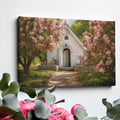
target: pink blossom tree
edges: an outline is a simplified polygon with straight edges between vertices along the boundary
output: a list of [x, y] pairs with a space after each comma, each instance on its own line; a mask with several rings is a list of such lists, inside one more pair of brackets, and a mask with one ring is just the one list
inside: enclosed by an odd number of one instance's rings
[[85, 64], [88, 65], [96, 65], [96, 70], [98, 70], [102, 67], [104, 70], [104, 72], [108, 72], [113, 73], [115, 70], [115, 22], [111, 21], [90, 21], [89, 24], [90, 28], [90, 32], [88, 34], [87, 32], [83, 33], [85, 42], [85, 44], [84, 44], [86, 47], [87, 48], [86, 51], [84, 51], [86, 57], [86, 61]]
[[60, 20], [54, 19], [45, 18], [41, 18], [23, 17], [19, 17], [18, 20], [18, 36], [19, 40], [18, 42], [19, 46], [19, 50], [18, 61], [23, 67], [24, 68], [24, 72], [25, 74], [29, 74], [29, 70], [32, 60], [37, 56], [42, 53], [42, 52], [47, 50], [52, 51], [55, 47], [61, 40], [61, 35], [63, 28], [63, 26]]

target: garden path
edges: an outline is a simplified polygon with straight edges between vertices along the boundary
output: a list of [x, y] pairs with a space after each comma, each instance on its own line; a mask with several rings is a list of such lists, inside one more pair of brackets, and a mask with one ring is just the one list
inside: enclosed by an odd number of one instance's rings
[[77, 80], [78, 76], [78, 72], [72, 71], [60, 71], [56, 72], [53, 76], [50, 77], [49, 81], [48, 86], [54, 86], [54, 85], [58, 87], [75, 87], [82, 86], [82, 83], [81, 83]]

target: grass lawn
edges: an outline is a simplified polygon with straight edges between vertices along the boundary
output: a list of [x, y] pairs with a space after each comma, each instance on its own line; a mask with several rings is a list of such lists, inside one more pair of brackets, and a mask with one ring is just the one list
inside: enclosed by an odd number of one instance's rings
[[115, 75], [108, 74], [104, 74], [100, 72], [94, 72], [84, 71], [80, 71], [79, 74], [79, 79], [78, 77], [79, 81], [84, 85], [82, 86], [111, 86], [115, 85]]
[[18, 80], [20, 84], [20, 86], [32, 88], [36, 88], [45, 87], [47, 86], [49, 77], [55, 73], [55, 71], [45, 70], [30, 70], [30, 74], [29, 75], [25, 75], [23, 70], [19, 70], [18, 75]]

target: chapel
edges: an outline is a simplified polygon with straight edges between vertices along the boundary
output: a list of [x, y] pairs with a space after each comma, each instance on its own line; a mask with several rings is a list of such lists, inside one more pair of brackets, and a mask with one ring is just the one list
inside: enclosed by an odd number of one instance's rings
[[85, 49], [84, 45], [83, 44], [80, 40], [71, 29], [69, 25], [65, 22], [64, 25], [64, 34], [62, 34], [62, 39], [61, 43], [52, 51], [53, 52], [47, 51], [47, 64], [53, 64], [50, 62], [54, 60], [58, 66], [60, 68], [58, 69], [65, 67], [74, 67], [74, 65], [80, 64], [80, 58], [86, 59], [85, 58], [85, 57], [83, 53], [83, 52]]

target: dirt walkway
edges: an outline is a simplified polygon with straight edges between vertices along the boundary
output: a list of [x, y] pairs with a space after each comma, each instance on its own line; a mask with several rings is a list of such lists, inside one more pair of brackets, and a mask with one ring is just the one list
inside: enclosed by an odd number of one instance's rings
[[73, 71], [59, 71], [54, 74], [56, 75], [51, 76], [51, 78], [49, 80], [48, 86], [53, 86], [54, 85], [58, 87], [75, 87], [83, 85], [77, 80], [78, 75], [77, 72]]

